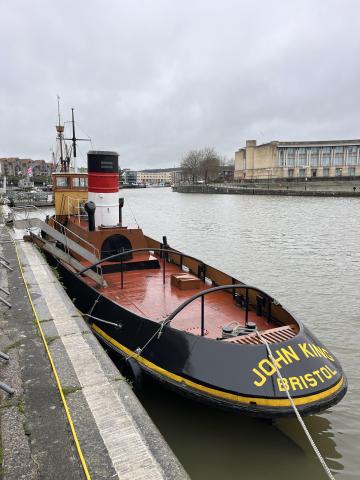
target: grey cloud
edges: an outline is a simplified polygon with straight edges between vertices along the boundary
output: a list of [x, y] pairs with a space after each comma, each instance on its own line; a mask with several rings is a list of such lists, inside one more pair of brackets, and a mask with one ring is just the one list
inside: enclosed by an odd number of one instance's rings
[[[92, 137], [94, 148], [115, 149], [121, 153], [121, 165], [133, 168], [174, 166], [188, 149], [209, 145], [230, 158], [248, 137], [264, 141], [276, 139], [358, 138], [359, 67], [357, 59], [360, 43], [360, 34], [356, 26], [360, 5], [356, 0], [278, 1], [194, 1], [172, 2], [160, 0], [127, 1], [123, 0], [62, 2], [14, 0], [0, 3], [0, 38], [1, 60], [0, 87], [0, 156], [16, 155], [37, 158], [49, 158], [56, 120], [56, 94], [61, 96], [63, 117], [68, 120], [71, 106], [75, 106], [78, 125]], [[80, 145], [84, 155], [88, 145]]]

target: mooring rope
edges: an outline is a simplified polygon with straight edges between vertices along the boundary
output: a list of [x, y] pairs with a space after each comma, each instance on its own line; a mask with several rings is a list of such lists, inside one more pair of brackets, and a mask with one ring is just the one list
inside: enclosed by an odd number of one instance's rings
[[256, 332], [260, 339], [265, 345], [269, 356], [276, 370], [278, 376], [280, 380], [288, 398], [297, 418], [305, 433], [312, 447], [320, 462], [328, 476], [331, 480], [335, 480], [335, 479], [325, 461], [317, 447], [300, 414], [290, 394], [278, 367], [275, 360], [273, 356], [269, 345], [266, 339], [261, 335], [259, 331]]

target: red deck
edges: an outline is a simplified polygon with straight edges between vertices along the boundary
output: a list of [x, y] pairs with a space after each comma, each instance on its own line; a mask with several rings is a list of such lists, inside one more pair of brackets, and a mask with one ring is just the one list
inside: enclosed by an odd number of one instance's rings
[[[103, 275], [109, 286], [101, 290], [105, 296], [133, 312], [156, 321], [162, 321], [169, 315], [182, 303], [191, 296], [211, 287], [201, 281], [201, 289], [186, 290], [184, 291], [175, 286], [171, 285], [171, 275], [181, 273], [180, 267], [173, 264], [166, 263], [165, 285], [163, 279], [162, 261], [160, 259], [160, 269], [150, 269], [130, 271], [125, 271], [123, 275], [124, 283], [123, 289], [121, 289], [121, 276], [120, 272]], [[221, 337], [223, 326], [235, 321], [245, 325], [245, 311], [234, 303], [231, 293], [220, 291], [205, 296], [205, 334], [211, 338]], [[172, 327], [188, 331], [195, 334], [200, 334], [201, 304], [201, 299], [197, 299], [186, 307], [171, 322]], [[259, 330], [268, 330], [276, 326], [263, 317], [257, 316], [255, 312], [249, 311], [248, 320], [256, 323]], [[143, 260], [144, 256], [149, 258], [148, 254], [134, 255], [134, 260]], [[93, 281], [86, 277], [84, 280], [96, 288], [98, 288]]]

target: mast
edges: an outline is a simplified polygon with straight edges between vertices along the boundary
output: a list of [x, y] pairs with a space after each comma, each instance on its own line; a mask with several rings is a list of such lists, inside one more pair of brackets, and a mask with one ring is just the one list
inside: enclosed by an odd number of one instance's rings
[[75, 160], [76, 156], [76, 139], [75, 130], [74, 113], [74, 108], [71, 108], [72, 112], [72, 135], [73, 133], [72, 140], [73, 149], [74, 165], [73, 164], [75, 173], [76, 171], [76, 164]]
[[57, 98], [58, 108], [58, 125], [56, 125], [56, 130], [58, 134], [57, 138], [59, 142], [60, 152], [60, 161], [61, 171], [65, 171], [66, 167], [64, 159], [64, 155], [63, 146], [64, 139], [63, 135], [64, 131], [64, 125], [61, 125], [60, 108], [60, 98], [58, 94]]
[[72, 121], [71, 119], [72, 127], [72, 138], [66, 138], [63, 140], [68, 140], [72, 142], [72, 153], [74, 161], [73, 166], [74, 172], [76, 172], [76, 160], [75, 160], [77, 156], [77, 141], [88, 141], [92, 142], [90, 138], [85, 139], [83, 138], [76, 138], [75, 127], [74, 112], [74, 108], [71, 108], [72, 112]]
[[[60, 98], [58, 94], [57, 98], [58, 108], [58, 123], [56, 126], [57, 136], [57, 140], [59, 144], [60, 156], [60, 172], [70, 172], [70, 167], [71, 155], [74, 157], [73, 171], [76, 172], [76, 167], [75, 160], [77, 156], [77, 141], [91, 141], [90, 137], [86, 139], [82, 138], [76, 138], [75, 127], [74, 112], [74, 108], [71, 108], [72, 114], [72, 138], [64, 138], [64, 126], [61, 122], [60, 107]], [[66, 141], [72, 141], [72, 147], [70, 148]]]

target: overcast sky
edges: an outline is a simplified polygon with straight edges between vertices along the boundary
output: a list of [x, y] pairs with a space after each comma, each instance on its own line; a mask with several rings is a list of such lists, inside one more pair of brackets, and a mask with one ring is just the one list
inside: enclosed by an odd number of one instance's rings
[[50, 149], [54, 144], [57, 115], [57, 93], [61, 98], [61, 111], [65, 121], [70, 119], [70, 107], [75, 108], [79, 136], [90, 135], [93, 145], [80, 144], [84, 159], [89, 148], [118, 150], [121, 166], [135, 169], [177, 166], [188, 149], [211, 146], [231, 160], [238, 148], [244, 146], [246, 139], [255, 139], [260, 143], [272, 140], [359, 139], [360, 71], [360, 2], [356, 0], [255, 0], [251, 1], [215, 0], [64, 0], [60, 2], [49, 0], [0, 0], [0, 157], [13, 156], [50, 159]]

